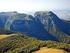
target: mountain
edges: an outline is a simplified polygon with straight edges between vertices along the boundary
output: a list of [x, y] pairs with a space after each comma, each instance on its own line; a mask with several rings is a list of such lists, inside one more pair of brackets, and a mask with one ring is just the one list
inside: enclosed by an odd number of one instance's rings
[[[2, 12], [4, 13], [0, 13], [0, 18], [2, 26], [1, 24], [0, 27], [5, 28], [3, 29], [9, 30], [15, 32], [19, 32], [28, 34], [32, 36], [33, 37], [35, 37], [39, 39], [46, 40], [53, 40], [58, 41], [58, 39], [54, 36], [46, 31], [43, 26], [43, 24], [38, 20], [40, 19], [35, 19], [32, 15], [22, 14], [15, 12]], [[2, 17], [3, 15], [3, 19]], [[3, 20], [4, 20], [4, 21], [3, 22]]]
[[[59, 18], [57, 15], [50, 11], [51, 12], [37, 12], [35, 15], [36, 17], [40, 19], [42, 23], [44, 23], [42, 22], [48, 23], [48, 27], [49, 27], [50, 23], [53, 22], [51, 25], [54, 23], [60, 30], [69, 35], [70, 35], [70, 24], [67, 23], [60, 19]], [[46, 29], [48, 30], [49, 28]], [[46, 20], [46, 21], [45, 22], [45, 20]], [[64, 27], [63, 28], [63, 26], [64, 26]]]
[[[56, 38], [57, 36], [59, 40], [60, 40], [66, 37], [69, 37], [70, 33], [69, 29], [70, 31], [70, 23], [68, 21], [62, 20], [55, 14], [54, 13], [50, 11], [51, 12], [47, 11], [40, 11], [35, 13], [35, 18], [39, 19], [44, 26], [45, 29], [50, 33], [54, 35], [56, 35]], [[66, 42], [70, 42], [68, 41], [66, 40]]]
[[[60, 41], [64, 42], [62, 41], [69, 43], [70, 40], [69, 38], [70, 38], [69, 34], [70, 36], [70, 26], [69, 22], [67, 22], [63, 20], [62, 20], [55, 14], [51, 11], [39, 11], [41, 12], [36, 12], [34, 15], [34, 16], [23, 13], [11, 12], [4, 12], [0, 13], [0, 28], [5, 28], [3, 29], [8, 30], [14, 32], [19, 32], [27, 34], [30, 36], [35, 37], [38, 39], [45, 40], [51, 40]], [[67, 40], [68, 38], [69, 40]]]

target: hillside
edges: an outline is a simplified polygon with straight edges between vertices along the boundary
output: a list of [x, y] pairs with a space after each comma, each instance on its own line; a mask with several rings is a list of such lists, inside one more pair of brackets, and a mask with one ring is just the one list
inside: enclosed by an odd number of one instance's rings
[[[63, 43], [59, 43], [55, 41], [44, 41], [38, 40], [35, 38], [29, 37], [24, 34], [17, 33], [19, 34], [14, 34], [14, 35], [0, 40], [0, 52], [3, 53], [31, 53], [37, 50], [38, 50], [43, 47], [54, 48], [58, 48], [66, 51], [69, 52], [70, 51], [69, 47], [70, 49], [70, 44]], [[10, 33], [10, 35], [11, 35], [11, 34]]]

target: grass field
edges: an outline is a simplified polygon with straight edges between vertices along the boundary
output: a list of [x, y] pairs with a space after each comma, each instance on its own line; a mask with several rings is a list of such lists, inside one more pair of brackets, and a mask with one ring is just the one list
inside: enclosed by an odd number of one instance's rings
[[50, 48], [44, 47], [39, 50], [32, 53], [67, 53], [63, 50]]

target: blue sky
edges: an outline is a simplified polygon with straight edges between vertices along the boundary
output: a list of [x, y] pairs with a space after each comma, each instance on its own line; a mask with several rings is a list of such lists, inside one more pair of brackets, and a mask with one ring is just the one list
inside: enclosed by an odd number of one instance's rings
[[41, 10], [39, 11], [44, 10], [56, 10], [54, 9], [59, 10], [69, 10], [70, 8], [70, 0], [0, 0], [0, 11], [14, 11], [23, 12], [34, 11], [38, 11]]

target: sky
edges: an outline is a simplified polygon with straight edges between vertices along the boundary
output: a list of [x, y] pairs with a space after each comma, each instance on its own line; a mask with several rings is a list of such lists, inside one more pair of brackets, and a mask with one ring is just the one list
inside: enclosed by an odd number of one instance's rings
[[48, 11], [53, 10], [66, 10], [70, 9], [70, 0], [0, 0], [0, 12], [4, 11], [4, 12], [9, 11], [13, 11], [24, 12], [35, 11], [39, 11], [50, 10]]

